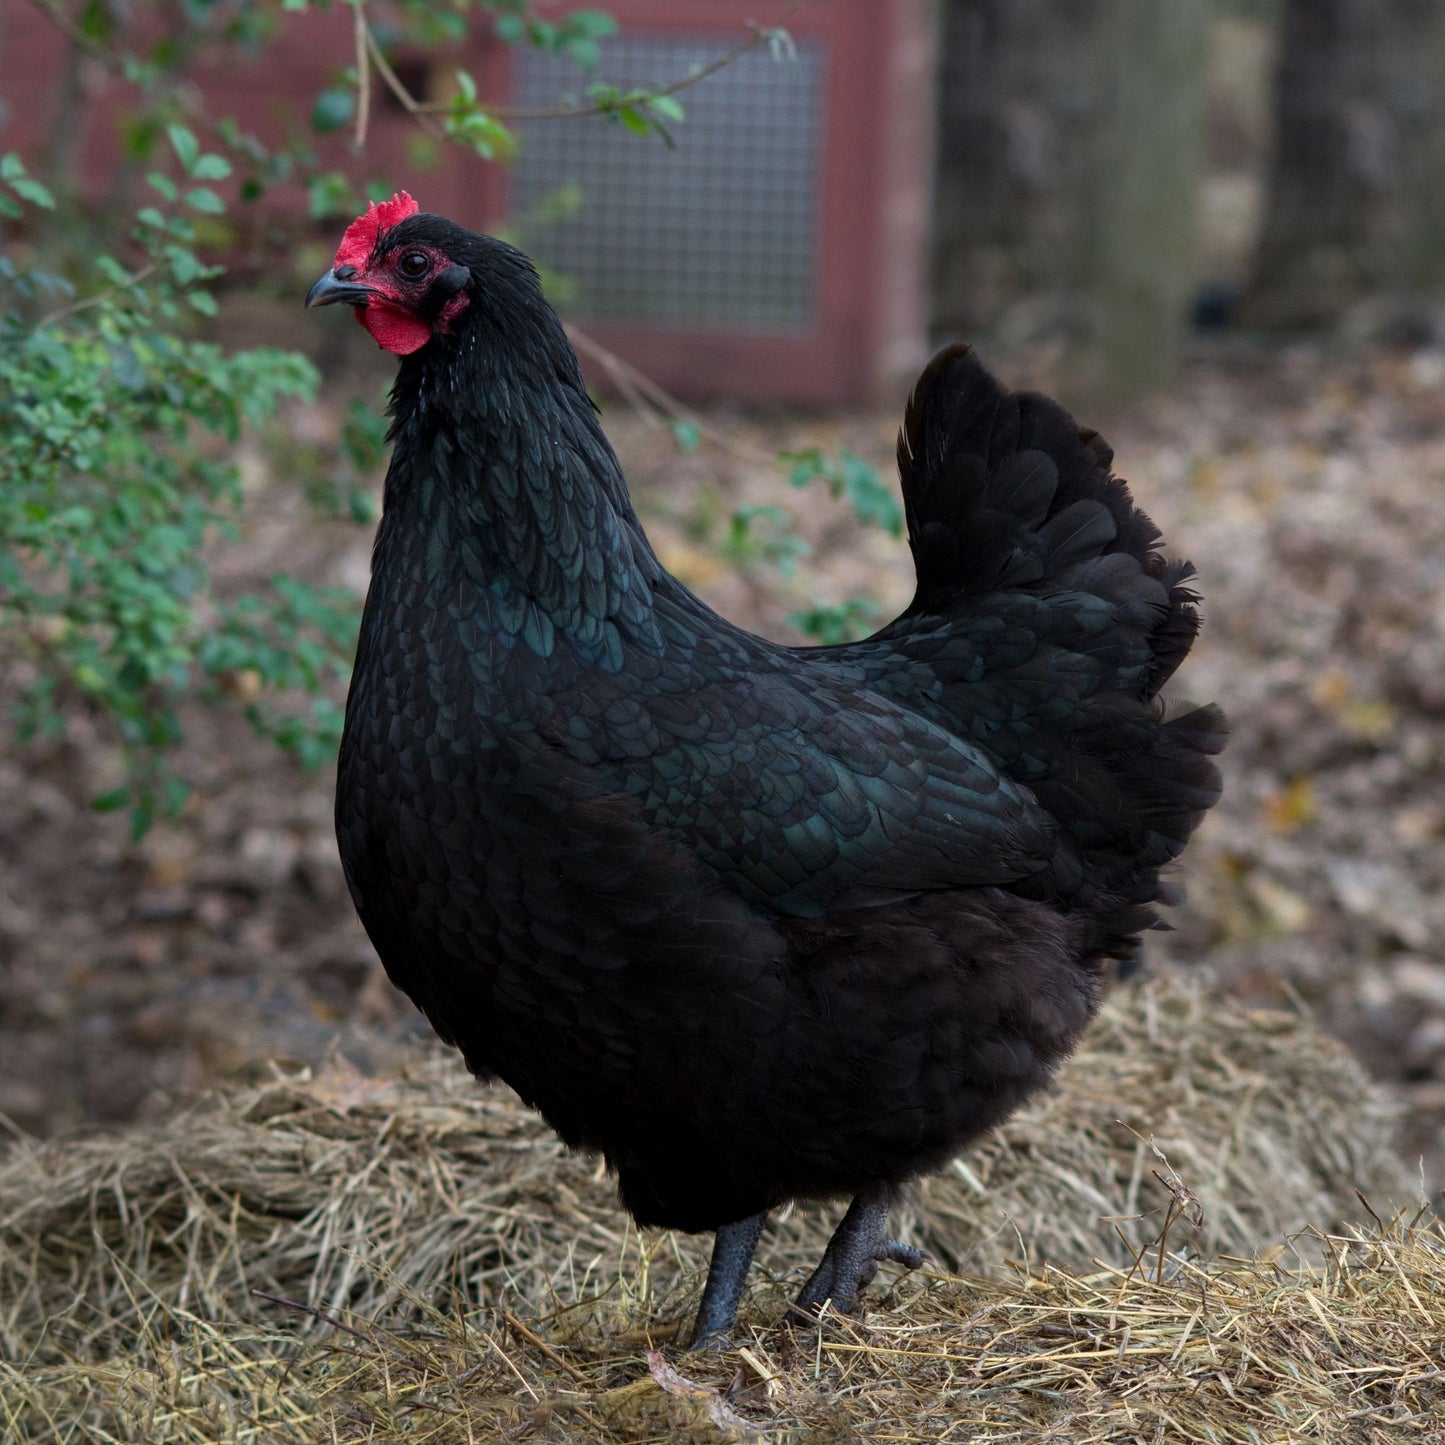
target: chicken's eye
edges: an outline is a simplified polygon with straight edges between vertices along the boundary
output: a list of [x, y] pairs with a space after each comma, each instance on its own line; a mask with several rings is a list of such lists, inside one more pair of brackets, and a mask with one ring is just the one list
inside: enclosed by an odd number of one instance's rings
[[430, 266], [430, 260], [426, 253], [419, 251], [412, 251], [403, 254], [398, 261], [398, 268], [402, 275], [411, 279], [415, 279], [425, 275]]

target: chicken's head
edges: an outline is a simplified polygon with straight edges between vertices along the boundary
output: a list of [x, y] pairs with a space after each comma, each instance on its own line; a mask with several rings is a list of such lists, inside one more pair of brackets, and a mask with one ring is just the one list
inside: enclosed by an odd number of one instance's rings
[[445, 243], [459, 228], [423, 213], [410, 195], [403, 191], [380, 205], [374, 203], [346, 229], [331, 269], [312, 286], [306, 298], [307, 307], [343, 302], [352, 305], [357, 319], [382, 348], [404, 357], [420, 349], [439, 334], [446, 334], [470, 301], [466, 290], [472, 278], [470, 269], [449, 254]]

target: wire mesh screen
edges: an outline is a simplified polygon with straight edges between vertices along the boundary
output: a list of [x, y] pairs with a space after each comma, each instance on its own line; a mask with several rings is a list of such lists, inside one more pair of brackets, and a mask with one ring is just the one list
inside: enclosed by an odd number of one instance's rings
[[[808, 331], [813, 322], [818, 250], [818, 205], [822, 156], [825, 56], [821, 42], [799, 41], [796, 63], [779, 63], [761, 46], [683, 93], [687, 120], [670, 128], [676, 146], [669, 150], [658, 137], [638, 137], [604, 118], [521, 122], [522, 148], [514, 179], [514, 216], [529, 250], [576, 287], [571, 309], [588, 318], [617, 322], [733, 328], [785, 334]], [[605, 43], [598, 75], [623, 89], [654, 86], [709, 63], [735, 45], [735, 36], [636, 30]], [[580, 91], [577, 71], [562, 58], [527, 50], [516, 57], [515, 100], [523, 107], [555, 106], [558, 96]]]

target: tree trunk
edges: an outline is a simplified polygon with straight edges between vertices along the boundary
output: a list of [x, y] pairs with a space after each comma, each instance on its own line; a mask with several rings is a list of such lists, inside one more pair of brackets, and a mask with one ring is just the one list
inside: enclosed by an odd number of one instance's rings
[[1099, 83], [1110, 100], [1085, 138], [1083, 208], [1074, 272], [1078, 304], [1072, 380], [1084, 392], [1109, 399], [1127, 399], [1168, 383], [1176, 370], [1187, 331], [1190, 295], [1197, 277], [1198, 199], [1204, 163], [1204, 81], [1208, 0], [1111, 0], [1098, 7], [1094, 47], [1099, 59]]
[[1072, 341], [1070, 380], [1081, 401], [1093, 395], [1129, 396], [1167, 383], [1180, 351], [1196, 269], [1196, 201], [1203, 163], [1203, 88], [1208, 0], [950, 0], [944, 12], [936, 186], [935, 325], [953, 335], [988, 326], [1021, 337], [1066, 331]]
[[1250, 292], [1250, 315], [1257, 323], [1287, 327], [1329, 325], [1365, 299], [1397, 317], [1432, 296], [1437, 304], [1445, 278], [1445, 9], [1437, 0], [1286, 0], [1275, 100], [1277, 129], [1270, 185]]

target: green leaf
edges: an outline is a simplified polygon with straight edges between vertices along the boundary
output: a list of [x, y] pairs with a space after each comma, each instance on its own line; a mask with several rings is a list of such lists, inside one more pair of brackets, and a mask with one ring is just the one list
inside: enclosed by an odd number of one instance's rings
[[658, 95], [651, 98], [648, 103], [651, 110], [665, 119], [680, 123], [685, 120], [685, 111], [683, 105], [670, 95]]
[[652, 133], [654, 127], [652, 123], [635, 104], [624, 104], [618, 108], [615, 114], [627, 130], [636, 135], [645, 136]]
[[482, 111], [466, 107], [466, 102], [458, 98], [458, 109], [447, 118], [444, 127], [445, 134], [450, 138], [468, 146], [484, 159], [502, 158], [511, 155], [516, 147], [516, 136], [509, 128]]
[[566, 26], [569, 32], [595, 39], [603, 39], [618, 33], [618, 24], [613, 15], [606, 11], [581, 9], [573, 12], [567, 17]]
[[187, 174], [191, 174], [199, 157], [199, 144], [194, 134], [186, 127], [177, 123], [167, 126], [167, 133], [183, 171]]
[[311, 124], [314, 130], [323, 134], [334, 132], [348, 125], [355, 118], [356, 96], [354, 88], [349, 86], [335, 86], [322, 91], [315, 99], [311, 113]]
[[175, 182], [160, 172], [152, 172], [147, 175], [147, 182], [155, 190], [168, 202], [174, 203], [177, 199], [179, 194], [179, 189]]
[[307, 185], [309, 214], [314, 219], [326, 219], [332, 217], [353, 215], [362, 208], [349, 179], [336, 171], [313, 175]]
[[793, 519], [784, 509], [771, 505], [748, 505], [736, 509], [732, 515], [725, 551], [736, 560], [758, 559], [773, 565], [785, 576], [791, 576], [795, 570], [797, 559], [811, 553], [810, 545], [793, 530]]
[[42, 183], [27, 177], [17, 177], [10, 181], [11, 187], [19, 196], [42, 209], [53, 210], [56, 203], [50, 191]]
[[213, 189], [202, 187], [190, 190], [185, 196], [185, 204], [191, 208], [204, 214], [223, 214], [226, 208], [220, 196]]
[[618, 27], [613, 17], [605, 11], [579, 10], [568, 15], [556, 32], [552, 48], [564, 51], [573, 62], [584, 69], [593, 69], [601, 58], [600, 41], [616, 33]]
[[169, 263], [171, 275], [178, 286], [187, 287], [202, 279], [205, 269], [192, 250], [180, 245], [166, 245], [161, 252]]
[[200, 156], [192, 172], [194, 179], [216, 181], [226, 179], [232, 172], [233, 168], [230, 161], [215, 153], [207, 153]]
[[200, 290], [193, 290], [186, 293], [186, 298], [190, 305], [198, 312], [209, 317], [214, 317], [218, 312], [218, 304], [213, 296], [208, 292]]
[[697, 424], [677, 417], [672, 423], [672, 429], [675, 441], [681, 450], [689, 453], [695, 451], [699, 445], [701, 433]]
[[845, 449], [840, 455], [844, 494], [851, 503], [860, 522], [880, 526], [896, 537], [903, 533], [904, 515], [900, 501], [892, 486], [884, 482], [876, 469]]
[[878, 605], [867, 597], [853, 597], [840, 604], [816, 604], [811, 608], [789, 615], [788, 622], [823, 645], [835, 645], [856, 640], [872, 629], [881, 614]]
[[892, 487], [883, 481], [875, 468], [847, 450], [840, 452], [837, 462], [826, 458], [819, 448], [811, 448], [801, 451], [780, 453], [780, 460], [790, 464], [789, 481], [794, 488], [804, 488], [817, 479], [824, 479], [834, 497], [844, 497], [851, 503], [858, 520], [864, 524], [881, 526], [897, 537], [902, 534], [904, 523], [902, 506]]
[[122, 786], [97, 795], [92, 801], [91, 807], [97, 812], [106, 813], [114, 812], [123, 807], [131, 800], [131, 788]]

